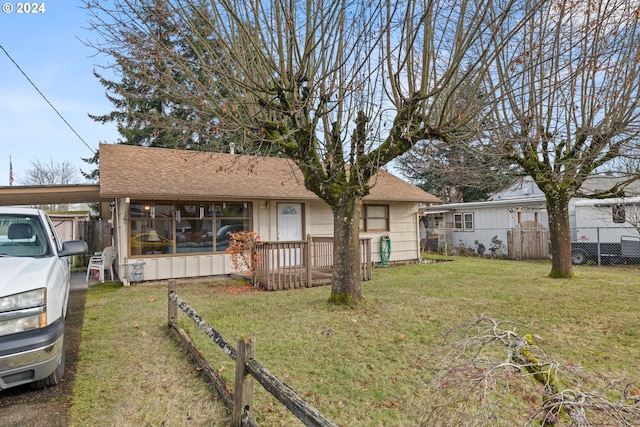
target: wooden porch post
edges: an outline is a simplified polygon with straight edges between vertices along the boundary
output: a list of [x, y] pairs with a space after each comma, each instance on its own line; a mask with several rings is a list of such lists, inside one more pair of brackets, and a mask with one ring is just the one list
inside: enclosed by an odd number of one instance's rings
[[312, 285], [313, 253], [312, 254], [313, 248], [313, 239], [309, 233], [307, 236], [307, 249], [305, 253], [306, 277], [306, 287], [311, 289]]

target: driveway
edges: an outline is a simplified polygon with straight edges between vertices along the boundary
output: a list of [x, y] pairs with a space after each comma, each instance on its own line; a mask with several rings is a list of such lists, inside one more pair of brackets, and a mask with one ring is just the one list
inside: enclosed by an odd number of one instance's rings
[[27, 427], [44, 426], [68, 426], [69, 412], [75, 376], [84, 312], [86, 293], [85, 272], [74, 272], [71, 276], [71, 289], [69, 299], [68, 315], [65, 326], [66, 340], [66, 370], [65, 377], [59, 386], [47, 388], [42, 390], [33, 390], [27, 385], [0, 391], [0, 426], [23, 426]]

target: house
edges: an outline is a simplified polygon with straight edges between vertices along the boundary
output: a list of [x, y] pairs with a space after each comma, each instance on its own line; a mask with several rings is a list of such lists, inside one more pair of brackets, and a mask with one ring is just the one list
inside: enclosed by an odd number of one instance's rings
[[[510, 186], [492, 195], [487, 201], [462, 203], [446, 204], [426, 208], [423, 220], [427, 226], [429, 249], [433, 251], [443, 251], [452, 252], [469, 249], [473, 252], [507, 256], [514, 259], [541, 259], [549, 257], [548, 232], [548, 219], [545, 196], [530, 176], [517, 178]], [[590, 177], [583, 185], [582, 190], [586, 195], [611, 188], [616, 181], [615, 177]], [[575, 206], [582, 198], [571, 199], [569, 208], [572, 241], [576, 241], [576, 225]], [[625, 189], [628, 196], [640, 194], [640, 185], [636, 182]]]
[[[427, 227], [429, 247], [431, 251], [457, 252], [468, 251], [498, 255], [507, 255], [514, 246], [507, 244], [514, 231], [520, 232], [526, 229], [528, 233], [538, 234], [548, 232], [548, 222], [544, 195], [530, 177], [524, 177], [503, 190], [492, 195], [487, 201], [445, 204], [425, 209], [424, 221]], [[541, 253], [534, 256], [542, 258], [548, 255], [548, 249], [540, 248]], [[547, 239], [543, 236], [545, 248]]]
[[[299, 242], [310, 236], [317, 238], [333, 236], [333, 214], [328, 205], [305, 187], [300, 170], [289, 159], [246, 156], [111, 144], [102, 144], [100, 148], [100, 200], [111, 200], [114, 243], [117, 247], [117, 271], [121, 278], [130, 279], [134, 267], [143, 269], [143, 280], [149, 280], [230, 274], [233, 270], [229, 255], [225, 253], [231, 234], [241, 230], [257, 232], [262, 241]], [[364, 198], [360, 225], [362, 238], [371, 240], [371, 255], [374, 262], [380, 260], [380, 242], [382, 238], [392, 241], [389, 262], [412, 262], [420, 259], [418, 207], [441, 203], [438, 199], [382, 169], [371, 181], [373, 185], [369, 194]]]

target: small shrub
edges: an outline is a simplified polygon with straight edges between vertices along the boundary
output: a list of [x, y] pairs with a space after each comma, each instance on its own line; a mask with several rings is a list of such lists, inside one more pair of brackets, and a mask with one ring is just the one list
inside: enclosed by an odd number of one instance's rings
[[259, 253], [256, 251], [256, 247], [262, 243], [258, 234], [254, 232], [242, 231], [231, 234], [230, 243], [225, 252], [230, 254], [233, 267], [238, 271], [247, 271], [254, 277], [256, 269], [261, 265], [261, 261]]

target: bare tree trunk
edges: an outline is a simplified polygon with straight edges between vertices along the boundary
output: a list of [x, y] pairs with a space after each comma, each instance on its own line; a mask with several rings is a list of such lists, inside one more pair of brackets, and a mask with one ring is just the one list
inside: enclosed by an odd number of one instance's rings
[[362, 299], [361, 288], [361, 265], [359, 239], [359, 229], [361, 205], [361, 199], [358, 195], [344, 194], [337, 206], [333, 208], [334, 218], [333, 276], [332, 291], [328, 302], [341, 305], [355, 305]]
[[569, 215], [569, 198], [564, 196], [558, 196], [550, 197], [546, 196], [549, 221], [551, 246], [552, 262], [552, 268], [549, 277], [556, 278], [569, 278], [573, 277], [573, 271], [571, 259], [571, 241]]

